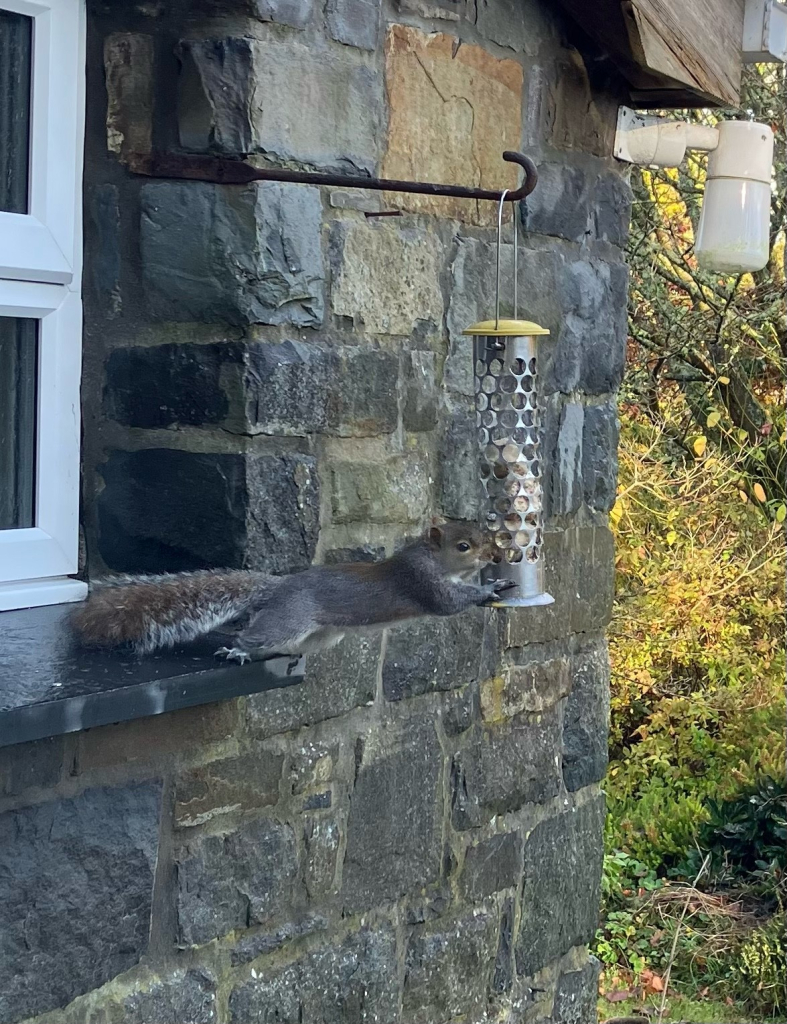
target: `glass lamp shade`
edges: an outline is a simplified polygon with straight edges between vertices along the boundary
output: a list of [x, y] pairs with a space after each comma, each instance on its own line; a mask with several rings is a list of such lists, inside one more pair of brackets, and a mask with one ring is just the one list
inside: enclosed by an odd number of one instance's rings
[[695, 252], [699, 265], [704, 269], [730, 274], [758, 271], [767, 265], [769, 254], [770, 203], [774, 137], [770, 126], [754, 122], [729, 121], [718, 124], [718, 144], [709, 156], [704, 200], [695, 241]]
[[767, 266], [769, 255], [770, 203], [771, 195], [770, 185], [759, 181], [731, 178], [716, 178], [707, 181], [701, 215], [695, 242], [695, 252], [699, 265], [704, 269], [730, 274], [757, 271]]

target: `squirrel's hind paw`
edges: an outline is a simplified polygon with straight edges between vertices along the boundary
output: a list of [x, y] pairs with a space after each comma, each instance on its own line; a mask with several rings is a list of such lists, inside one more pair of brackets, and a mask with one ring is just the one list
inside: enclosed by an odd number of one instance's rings
[[251, 655], [246, 651], [237, 647], [227, 648], [229, 647], [220, 647], [214, 654], [215, 657], [221, 657], [228, 661], [236, 661], [242, 665], [252, 660]]

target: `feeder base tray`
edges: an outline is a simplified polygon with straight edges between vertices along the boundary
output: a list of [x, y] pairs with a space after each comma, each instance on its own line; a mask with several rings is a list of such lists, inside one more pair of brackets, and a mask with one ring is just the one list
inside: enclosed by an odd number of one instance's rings
[[554, 603], [554, 599], [548, 592], [534, 597], [524, 598], [513, 598], [508, 600], [491, 603], [491, 606], [497, 608], [514, 608], [544, 606], [550, 605]]

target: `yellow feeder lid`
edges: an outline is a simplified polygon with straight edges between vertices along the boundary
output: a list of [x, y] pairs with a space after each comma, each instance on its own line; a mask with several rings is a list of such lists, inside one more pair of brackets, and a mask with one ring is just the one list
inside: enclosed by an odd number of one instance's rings
[[498, 336], [541, 336], [550, 334], [549, 330], [531, 321], [507, 319], [501, 319], [497, 322], [493, 319], [477, 323], [469, 327], [462, 332], [465, 335]]

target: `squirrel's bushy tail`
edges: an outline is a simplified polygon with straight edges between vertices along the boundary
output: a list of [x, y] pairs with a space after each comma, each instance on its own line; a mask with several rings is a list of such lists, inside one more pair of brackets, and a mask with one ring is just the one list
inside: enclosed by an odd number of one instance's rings
[[190, 641], [223, 625], [251, 610], [277, 582], [276, 578], [261, 573], [240, 570], [236, 571], [202, 571], [154, 576], [113, 576], [94, 585], [86, 602], [75, 609], [71, 619], [71, 626], [86, 646], [113, 647], [130, 644], [140, 655]]

